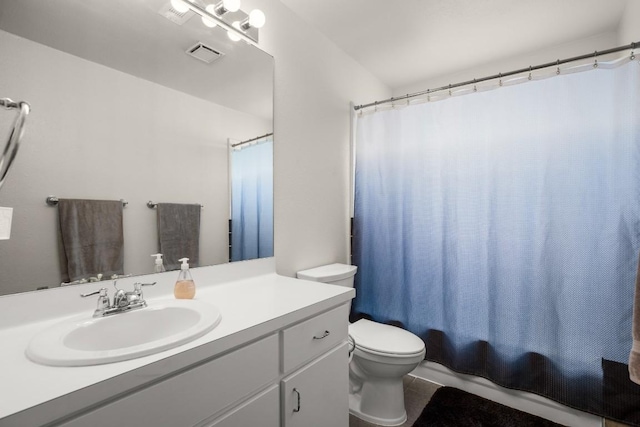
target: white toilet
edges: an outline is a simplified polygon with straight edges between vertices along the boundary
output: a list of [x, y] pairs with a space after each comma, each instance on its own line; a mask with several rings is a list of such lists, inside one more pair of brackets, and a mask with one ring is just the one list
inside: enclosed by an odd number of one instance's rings
[[[413, 334], [400, 328], [362, 319], [349, 325], [350, 341], [354, 342], [355, 346], [349, 370], [350, 382], [349, 405], [350, 413], [363, 420], [385, 426], [394, 426], [403, 424], [407, 418], [404, 403], [403, 376], [412, 371], [424, 358], [426, 350], [423, 341]], [[354, 276], [358, 267], [344, 264], [332, 264], [298, 272], [297, 278], [350, 287], [354, 287]]]

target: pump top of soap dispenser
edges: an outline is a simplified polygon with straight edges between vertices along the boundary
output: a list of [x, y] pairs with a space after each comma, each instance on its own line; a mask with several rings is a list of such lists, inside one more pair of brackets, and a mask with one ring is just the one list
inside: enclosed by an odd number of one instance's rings
[[188, 262], [189, 258], [183, 258], [178, 261], [182, 262], [180, 271], [178, 277], [177, 281], [174, 288], [174, 294], [176, 298], [181, 299], [192, 299], [195, 294], [195, 284], [193, 280], [189, 271], [189, 266]]
[[155, 265], [154, 272], [158, 273], [160, 272], [164, 272], [165, 268], [163, 264], [163, 254], [159, 253], [157, 254], [153, 254], [150, 256], [155, 257], [156, 257], [155, 261]]

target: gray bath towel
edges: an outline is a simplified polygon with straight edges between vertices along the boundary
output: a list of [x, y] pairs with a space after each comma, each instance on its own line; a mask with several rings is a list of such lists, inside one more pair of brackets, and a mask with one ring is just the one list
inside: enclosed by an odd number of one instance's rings
[[123, 268], [124, 252], [123, 223], [123, 206], [121, 201], [66, 199], [60, 199], [58, 205], [61, 249], [60, 254], [62, 278], [63, 282], [72, 281], [95, 276], [100, 273], [107, 277], [113, 274], [124, 274]]
[[632, 330], [633, 344], [629, 359], [629, 367], [630, 379], [635, 383], [640, 384], [640, 260], [639, 262], [639, 266], [635, 284], [635, 292], [634, 307], [632, 323]]
[[184, 204], [158, 203], [157, 208], [158, 239], [159, 243], [159, 252], [163, 254], [164, 258], [165, 266], [167, 270], [174, 270], [180, 267], [179, 259], [184, 258], [189, 258], [190, 267], [196, 267], [199, 263], [199, 246], [201, 206], [197, 204]]

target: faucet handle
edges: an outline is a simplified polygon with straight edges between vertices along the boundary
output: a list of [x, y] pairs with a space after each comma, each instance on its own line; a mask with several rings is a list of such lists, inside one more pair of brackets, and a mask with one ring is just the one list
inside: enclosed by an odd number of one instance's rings
[[137, 291], [141, 292], [141, 287], [144, 286], [152, 286], [156, 284], [158, 282], [146, 283], [135, 282], [133, 286], [134, 286], [134, 290]]
[[99, 296], [97, 303], [97, 307], [94, 316], [100, 315], [101, 313], [110, 308], [110, 305], [107, 288], [102, 288], [97, 291], [79, 295], [83, 298], [98, 294]]
[[102, 288], [97, 291], [92, 292], [84, 294], [80, 294], [80, 296], [84, 298], [87, 297], [99, 294], [101, 298], [102, 297], [107, 297], [107, 292], [108, 292], [107, 288]]
[[156, 284], [158, 282], [147, 283], [143, 283], [137, 282], [133, 284], [134, 288], [134, 291], [138, 296], [140, 300], [143, 300], [143, 296], [142, 287], [145, 286], [152, 286]]

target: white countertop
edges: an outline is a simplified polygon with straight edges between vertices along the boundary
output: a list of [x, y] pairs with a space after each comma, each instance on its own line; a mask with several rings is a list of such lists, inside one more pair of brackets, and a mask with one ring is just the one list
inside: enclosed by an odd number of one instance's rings
[[[60, 309], [69, 308], [69, 299], [91, 318], [95, 302], [92, 297], [88, 308], [85, 300], [78, 299], [76, 294], [106, 286], [104, 282], [39, 293], [0, 297], [0, 426], [38, 425], [55, 419], [134, 388], [268, 334], [284, 326], [301, 320], [349, 301], [356, 294], [353, 289], [294, 279], [277, 275], [274, 271], [273, 259], [247, 262], [191, 270], [197, 286], [196, 299], [215, 305], [222, 312], [222, 321], [216, 328], [202, 337], [181, 346], [148, 356], [115, 363], [83, 367], [52, 367], [36, 364], [25, 357], [25, 350], [32, 336], [50, 325], [79, 312], [57, 312], [51, 305], [59, 305]], [[144, 293], [149, 305], [160, 299], [173, 298], [173, 285], [177, 271], [159, 275], [127, 279], [117, 284], [127, 290], [135, 280], [157, 280], [158, 284]], [[22, 324], [6, 316], [34, 309], [42, 313], [40, 318], [32, 313], [23, 317]], [[66, 298], [65, 303], [56, 304], [57, 298]]]

